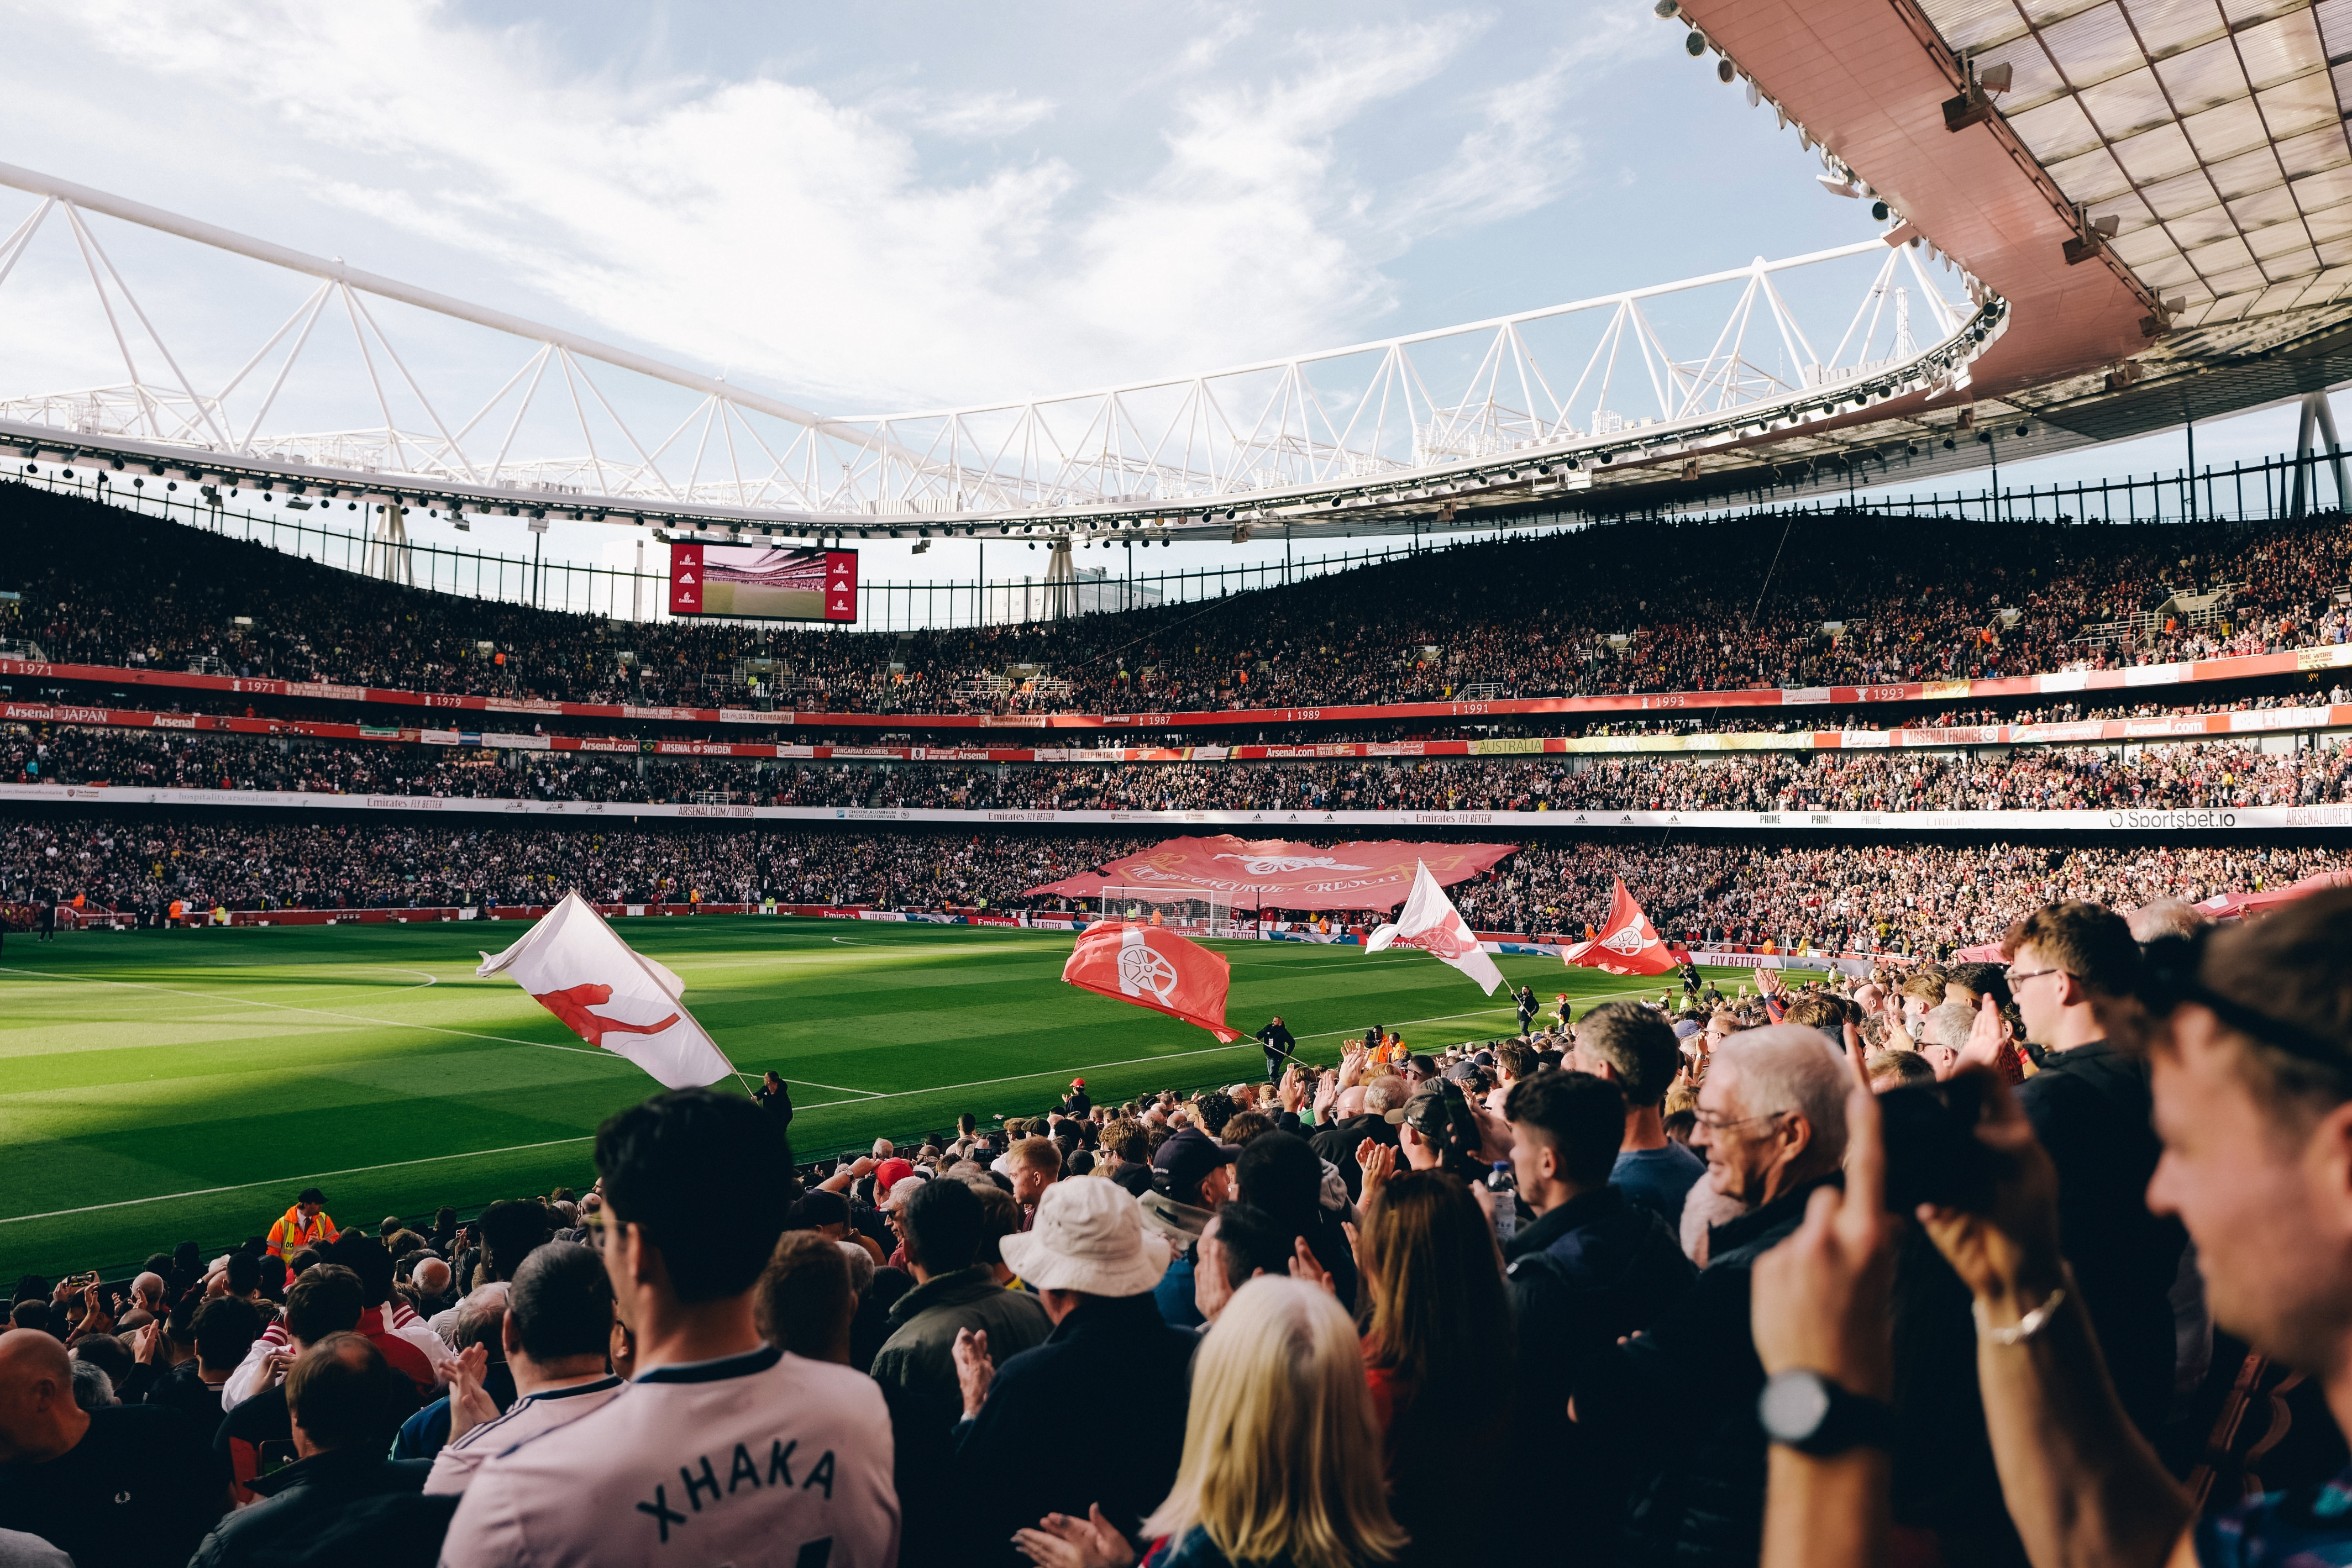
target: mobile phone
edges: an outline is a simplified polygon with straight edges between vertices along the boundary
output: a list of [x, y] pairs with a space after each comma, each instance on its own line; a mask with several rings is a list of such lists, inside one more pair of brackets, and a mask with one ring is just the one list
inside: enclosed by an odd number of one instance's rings
[[266, 1439], [257, 1446], [257, 1476], [267, 1477], [296, 1462], [299, 1457], [291, 1439]]

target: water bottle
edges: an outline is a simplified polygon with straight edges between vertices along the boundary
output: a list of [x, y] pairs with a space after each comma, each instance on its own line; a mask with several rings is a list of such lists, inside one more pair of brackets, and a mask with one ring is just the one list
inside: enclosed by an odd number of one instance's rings
[[1515, 1236], [1517, 1198], [1514, 1177], [1509, 1161], [1496, 1161], [1486, 1183], [1494, 1199], [1494, 1225], [1499, 1241], [1507, 1243]]

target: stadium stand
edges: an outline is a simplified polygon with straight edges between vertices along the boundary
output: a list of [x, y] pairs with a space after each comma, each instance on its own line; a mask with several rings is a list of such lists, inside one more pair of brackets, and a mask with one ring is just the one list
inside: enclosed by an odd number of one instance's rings
[[[808, 709], [903, 713], [1339, 706], [1433, 700], [1472, 688], [1509, 697], [1874, 685], [2257, 654], [2346, 641], [2352, 618], [2335, 591], [2352, 583], [2352, 528], [2336, 513], [2294, 522], [2107, 526], [1828, 515], [1792, 531], [1776, 563], [1773, 531], [1749, 522], [1618, 523], [1562, 536], [1475, 544], [1226, 600], [1049, 624], [914, 634], [836, 633], [667, 623], [631, 626], [401, 588], [100, 504], [12, 486], [0, 488], [0, 547], [24, 595], [5, 635], [37, 645], [47, 662], [178, 670], [195, 661], [236, 676], [536, 700], [717, 707], [744, 696], [735, 662], [749, 656], [781, 660]], [[1055, 695], [980, 695], [974, 680], [1017, 665], [1045, 670]], [[2164, 609], [2182, 595], [2217, 595], [2226, 615], [2203, 624]], [[93, 536], [142, 570], [116, 575], [96, 569]]]
[[456, 753], [425, 746], [352, 745], [67, 726], [37, 736], [23, 725], [0, 737], [0, 780], [37, 783], [621, 803], [722, 801], [788, 806], [1188, 810], [1958, 810], [2208, 807], [2326, 804], [2352, 797], [2352, 772], [2341, 737], [2320, 737], [2314, 750], [2269, 754], [2242, 742], [2144, 744], [2124, 758], [2106, 749], [2051, 746], [1979, 759], [1942, 751], [1906, 757], [1871, 752], [1770, 752], [1703, 760], [1659, 756], [1437, 760], [1381, 759], [1298, 763], [1129, 763], [1075, 766], [911, 763], [880, 773], [857, 764], [804, 765], [664, 757], [641, 769], [633, 758], [522, 752]]
[[[1028, 889], [1147, 847], [1163, 837], [762, 831], [720, 827], [625, 828], [617, 825], [343, 825], [113, 815], [9, 822], [0, 836], [0, 897], [27, 902], [46, 890], [151, 924], [173, 899], [196, 910], [422, 910], [442, 918], [462, 909], [546, 907], [572, 887], [608, 904], [778, 904], [903, 910], [1069, 909], [1066, 900], [1029, 898]], [[2063, 895], [2134, 907], [2163, 896], [2189, 901], [2275, 888], [2350, 863], [2342, 849], [2247, 842], [2174, 847], [1937, 844], [1922, 840], [1843, 844], [1724, 837], [1662, 845], [1654, 835], [1533, 843], [1453, 897], [1475, 929], [1528, 935], [1578, 931], [1605, 917], [1612, 878], [1622, 876], [1662, 931], [1713, 945], [1937, 956], [1995, 939], [2018, 914]]]

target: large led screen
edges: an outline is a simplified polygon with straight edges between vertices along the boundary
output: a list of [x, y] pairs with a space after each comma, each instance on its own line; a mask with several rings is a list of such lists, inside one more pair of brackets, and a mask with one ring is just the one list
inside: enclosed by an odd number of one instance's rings
[[818, 548], [671, 543], [669, 611], [676, 616], [704, 616], [804, 621], [853, 622], [857, 618], [857, 553], [854, 551], [827, 551]]

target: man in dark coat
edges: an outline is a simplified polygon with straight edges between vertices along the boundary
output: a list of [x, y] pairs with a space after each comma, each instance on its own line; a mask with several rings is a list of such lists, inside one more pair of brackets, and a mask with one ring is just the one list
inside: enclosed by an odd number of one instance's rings
[[961, 1331], [954, 1350], [966, 1415], [957, 1432], [959, 1562], [1013, 1567], [1025, 1563], [1011, 1544], [1013, 1534], [1053, 1511], [1084, 1519], [1093, 1504], [1133, 1541], [1143, 1518], [1164, 1500], [1173, 1482], [1184, 1439], [1182, 1421], [1145, 1421], [1114, 1441], [1071, 1441], [1070, 1402], [1087, 1391], [1118, 1386], [1181, 1390], [1199, 1336], [1166, 1325], [1151, 1294], [1169, 1261], [1168, 1244], [1144, 1230], [1142, 1210], [1133, 1196], [1107, 1180], [1074, 1179], [1052, 1184], [1040, 1201], [1032, 1230], [1000, 1239], [1003, 1262], [1034, 1290], [1055, 1326], [1045, 1343], [993, 1366], [984, 1332]]
[[2075, 1276], [2119, 1398], [2145, 1436], [2156, 1437], [2171, 1397], [2176, 1346], [2172, 1293], [2187, 1237], [2178, 1219], [2151, 1213], [2144, 1196], [2162, 1150], [2152, 1125], [2148, 1064], [2107, 1041], [2107, 1017], [2128, 1003], [2139, 952], [2122, 916], [2088, 903], [2060, 903], [2037, 910], [2017, 924], [2003, 945], [2012, 960], [2008, 980], [2031, 1040], [2049, 1052], [2043, 1069], [2021, 1086], [2017, 1098], [2057, 1169], [2062, 1246]]
[[1621, 1556], [1629, 1568], [1751, 1568], [1760, 1552], [1767, 1442], [1755, 1413], [1764, 1380], [1748, 1326], [1748, 1273], [1756, 1258], [1798, 1227], [1812, 1189], [1838, 1178], [1845, 1145], [1844, 1100], [1852, 1078], [1817, 1029], [1779, 1025], [1736, 1037], [1716, 1054], [1700, 1094], [1694, 1143], [1706, 1153], [1713, 1189], [1745, 1205], [1748, 1212], [1710, 1232], [1706, 1269], [1646, 1331], [1591, 1358], [1578, 1373], [1573, 1414], [1587, 1448], [1622, 1456], [1631, 1492]]
[[1282, 1018], [1277, 1015], [1255, 1036], [1263, 1048], [1268, 1082], [1279, 1083], [1284, 1071], [1293, 1059], [1296, 1039], [1284, 1025]]
[[[289, 1373], [286, 1387], [299, 1461], [249, 1484], [264, 1500], [225, 1519], [196, 1552], [190, 1568], [224, 1568], [259, 1563], [431, 1564], [457, 1499], [427, 1499], [419, 1495], [430, 1465], [386, 1459], [386, 1414], [402, 1377], [366, 1340], [353, 1333], [332, 1333], [308, 1348]], [[338, 1536], [331, 1558], [321, 1552], [320, 1531], [362, 1513], [370, 1527], [358, 1538]]]

